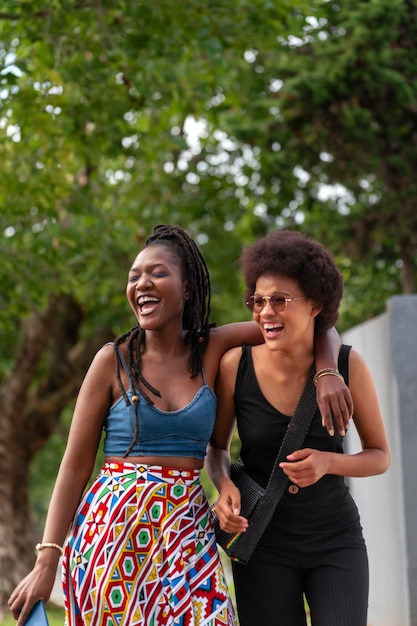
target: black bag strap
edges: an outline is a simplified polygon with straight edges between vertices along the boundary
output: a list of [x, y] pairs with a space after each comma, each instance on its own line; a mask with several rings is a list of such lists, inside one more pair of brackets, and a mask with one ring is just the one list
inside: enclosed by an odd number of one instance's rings
[[315, 373], [315, 367], [313, 366], [310, 373], [294, 413], [288, 425], [286, 433], [282, 442], [267, 485], [264, 497], [268, 499], [271, 503], [277, 504], [285, 489], [288, 478], [279, 466], [279, 463], [285, 460], [288, 455], [301, 447], [309, 429], [314, 415], [317, 409], [316, 394], [316, 389], [314, 385], [313, 380]]
[[349, 385], [349, 365], [348, 367], [349, 360], [349, 356], [352, 346], [348, 345], [342, 344], [339, 354], [338, 365], [339, 372], [342, 374], [344, 379], [347, 386]]
[[234, 543], [231, 556], [232, 560], [247, 562], [254, 548], [263, 534], [271, 519], [277, 504], [281, 498], [288, 482], [288, 478], [278, 464], [285, 460], [288, 455], [301, 447], [308, 431], [317, 408], [316, 391], [313, 381], [315, 370], [315, 365], [313, 365], [294, 414], [289, 423], [270, 476], [266, 490], [251, 518], [251, 523], [245, 532], [240, 534]]

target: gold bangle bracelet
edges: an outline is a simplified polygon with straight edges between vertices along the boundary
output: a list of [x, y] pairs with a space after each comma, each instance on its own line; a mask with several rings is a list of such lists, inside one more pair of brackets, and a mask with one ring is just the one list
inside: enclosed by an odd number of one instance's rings
[[316, 385], [317, 385], [318, 380], [324, 376], [329, 375], [333, 375], [338, 377], [339, 378], [343, 381], [344, 381], [344, 379], [342, 375], [338, 370], [330, 368], [326, 368], [326, 369], [319, 370], [314, 376], [313, 381], [315, 386]]
[[63, 554], [63, 547], [62, 547], [56, 543], [52, 542], [45, 542], [43, 543], [38, 543], [35, 547], [36, 551], [40, 551], [46, 548], [52, 548], [58, 550], [60, 553], [62, 557]]

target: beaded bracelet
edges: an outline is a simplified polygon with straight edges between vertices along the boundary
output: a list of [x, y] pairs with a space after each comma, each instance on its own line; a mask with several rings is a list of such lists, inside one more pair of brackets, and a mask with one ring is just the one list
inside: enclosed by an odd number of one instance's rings
[[46, 548], [52, 548], [57, 549], [60, 553], [62, 557], [63, 554], [63, 547], [62, 547], [57, 544], [53, 542], [45, 542], [43, 543], [38, 543], [35, 547], [36, 551], [40, 551]]
[[342, 375], [338, 370], [330, 368], [327, 368], [320, 370], [315, 374], [313, 379], [314, 385], [317, 385], [318, 380], [322, 377], [328, 375], [332, 375], [336, 376], [342, 380], [343, 381], [345, 380], [344, 379]]

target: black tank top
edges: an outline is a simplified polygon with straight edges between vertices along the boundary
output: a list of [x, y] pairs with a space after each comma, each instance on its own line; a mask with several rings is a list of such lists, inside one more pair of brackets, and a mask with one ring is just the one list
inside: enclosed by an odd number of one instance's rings
[[[241, 445], [241, 458], [245, 465], [245, 471], [265, 488], [288, 424], [291, 418], [281, 413], [268, 402], [262, 393], [255, 376], [250, 346], [243, 346], [241, 359], [238, 370], [235, 389], [235, 401], [237, 424]], [[356, 505], [350, 495], [348, 486], [343, 476], [325, 475], [313, 485], [291, 492], [289, 482], [276, 509], [269, 527], [276, 541], [280, 533], [285, 533], [286, 540], [291, 536], [305, 536], [319, 528], [326, 534], [331, 529], [336, 528], [338, 533], [342, 528], [349, 532], [353, 528], [360, 531], [360, 521]], [[333, 437], [329, 436], [326, 429], [322, 425], [318, 408], [302, 447], [343, 454], [343, 438], [336, 431]], [[340, 353], [338, 367], [348, 385], [348, 361], [350, 346], [342, 346]], [[264, 538], [268, 542], [268, 532]]]
[[[241, 446], [240, 456], [245, 465], [246, 471], [261, 485], [265, 487], [267, 483], [280, 446], [291, 417], [283, 414], [270, 404], [263, 394], [258, 384], [253, 366], [251, 346], [244, 345], [242, 349], [242, 354], [237, 374], [234, 399], [236, 410], [237, 425]], [[325, 451], [343, 453], [343, 439], [336, 431], [334, 436], [330, 437], [322, 425], [320, 411], [317, 409], [303, 446]], [[339, 363], [339, 369], [348, 385], [348, 359], [350, 346], [344, 346], [340, 352]]]

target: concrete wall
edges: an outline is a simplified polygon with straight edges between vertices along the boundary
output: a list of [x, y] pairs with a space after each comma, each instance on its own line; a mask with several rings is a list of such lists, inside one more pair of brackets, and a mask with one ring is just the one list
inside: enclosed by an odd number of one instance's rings
[[[387, 313], [350, 330], [343, 335], [343, 342], [351, 345], [363, 355], [373, 375], [379, 398], [392, 453], [392, 464], [388, 472], [381, 476], [349, 480], [353, 495], [358, 505], [369, 553], [371, 581], [369, 607], [369, 626], [417, 626], [417, 398], [417, 295], [393, 297], [387, 304]], [[351, 427], [347, 437], [347, 452], [353, 452], [361, 447], [355, 429]]]

